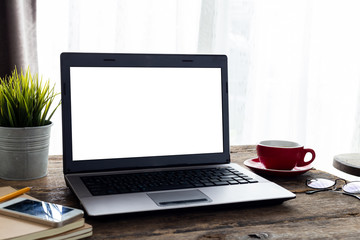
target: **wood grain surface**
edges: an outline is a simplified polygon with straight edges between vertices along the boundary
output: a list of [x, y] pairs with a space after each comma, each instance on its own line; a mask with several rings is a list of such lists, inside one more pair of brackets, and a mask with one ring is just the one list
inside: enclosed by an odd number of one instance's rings
[[358, 153], [348, 153], [346, 154], [341, 154], [334, 156], [333, 162], [333, 166], [339, 170], [352, 175], [356, 176], [360, 176], [360, 154]]
[[[267, 205], [263, 204], [248, 206], [231, 205], [220, 207], [188, 209], [113, 216], [97, 218], [86, 218], [86, 222], [93, 225], [93, 236], [89, 239], [138, 239], [161, 240], [169, 239], [226, 240], [259, 239], [360, 239], [360, 201], [352, 197], [346, 196], [338, 192], [327, 191], [309, 195], [305, 193], [308, 189], [305, 185], [306, 179], [317, 177], [334, 179], [337, 177], [314, 169], [306, 173], [295, 177], [280, 178], [276, 177], [266, 177], [293, 192], [297, 195], [296, 199], [290, 200], [278, 205]], [[15, 188], [21, 188], [27, 186], [34, 187], [29, 194], [42, 200], [80, 208], [78, 201], [65, 184], [62, 172], [62, 156], [51, 156], [49, 160], [49, 171], [47, 176], [40, 179], [28, 181], [10, 181], [0, 180], [0, 186], [11, 186]], [[231, 151], [231, 160], [242, 165], [243, 161], [256, 156], [255, 146], [232, 146]]]

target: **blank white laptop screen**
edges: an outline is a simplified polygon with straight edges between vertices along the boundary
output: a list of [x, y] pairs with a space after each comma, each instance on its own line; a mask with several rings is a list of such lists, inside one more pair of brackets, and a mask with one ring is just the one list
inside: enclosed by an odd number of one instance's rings
[[152, 67], [70, 67], [71, 86], [72, 152], [74, 161], [84, 160], [178, 155], [212, 153], [223, 153], [223, 136], [221, 82], [221, 68], [190, 68]]

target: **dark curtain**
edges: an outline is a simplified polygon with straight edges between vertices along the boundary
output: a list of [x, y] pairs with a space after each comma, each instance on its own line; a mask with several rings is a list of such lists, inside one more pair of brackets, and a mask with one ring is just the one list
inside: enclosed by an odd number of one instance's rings
[[0, 77], [5, 77], [6, 75], [10, 75], [16, 66], [19, 71], [21, 69], [26, 70], [29, 66], [32, 73], [38, 72], [37, 55], [36, 21], [36, 0], [0, 0]]

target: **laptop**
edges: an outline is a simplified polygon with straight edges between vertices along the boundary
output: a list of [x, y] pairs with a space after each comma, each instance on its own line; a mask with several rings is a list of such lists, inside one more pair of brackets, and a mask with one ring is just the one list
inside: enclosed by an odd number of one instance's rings
[[62, 118], [63, 140], [63, 169], [66, 182], [75, 194], [89, 216], [98, 216], [173, 209], [264, 201], [273, 201], [280, 202], [295, 198], [294, 194], [283, 188], [230, 161], [228, 101], [227, 57], [223, 55], [140, 54], [80, 53], [61, 53]]

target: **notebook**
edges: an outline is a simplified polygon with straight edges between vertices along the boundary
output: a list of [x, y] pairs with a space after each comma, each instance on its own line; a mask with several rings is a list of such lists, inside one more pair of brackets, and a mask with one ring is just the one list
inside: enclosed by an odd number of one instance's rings
[[82, 53], [61, 53], [62, 112], [64, 176], [67, 184], [77, 196], [88, 215], [96, 216], [183, 208], [264, 201], [282, 201], [295, 198], [294, 194], [279, 186], [230, 161], [229, 134], [227, 56], [221, 55], [139, 54]]
[[[54, 228], [46, 225], [4, 215], [0, 214], [0, 239], [24, 240], [33, 239], [51, 239], [55, 240], [66, 239], [81, 239], [92, 235], [92, 226], [88, 224], [84, 223], [84, 217], [74, 222], [68, 224], [61, 227]], [[13, 192], [16, 190], [13, 188], [8, 186], [6, 187], [0, 187], [0, 195], [2, 196]], [[20, 196], [22, 197], [32, 199], [36, 199], [26, 194]]]

